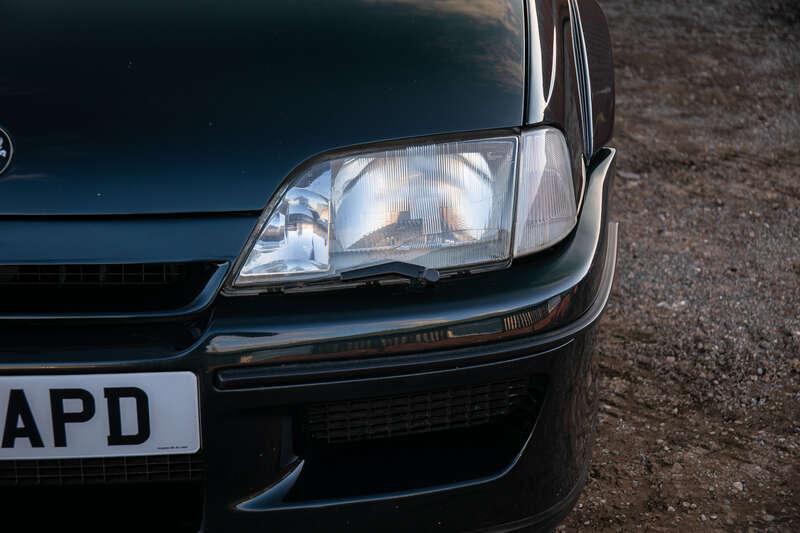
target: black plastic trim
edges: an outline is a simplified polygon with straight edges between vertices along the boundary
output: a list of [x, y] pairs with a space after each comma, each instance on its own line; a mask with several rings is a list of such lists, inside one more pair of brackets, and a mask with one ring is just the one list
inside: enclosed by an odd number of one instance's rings
[[579, 497], [584, 487], [588, 477], [588, 472], [584, 471], [579, 480], [565, 497], [546, 510], [535, 515], [518, 520], [487, 528], [471, 531], [468, 533], [510, 533], [520, 531], [525, 531], [530, 533], [537, 532], [549, 532], [567, 515], [574, 505]]

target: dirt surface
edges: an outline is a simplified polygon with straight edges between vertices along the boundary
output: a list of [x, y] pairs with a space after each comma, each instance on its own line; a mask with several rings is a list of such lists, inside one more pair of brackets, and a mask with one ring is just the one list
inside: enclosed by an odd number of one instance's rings
[[581, 500], [560, 530], [800, 531], [800, 1], [774, 0], [601, 0], [611, 27], [617, 71], [617, 124], [614, 144], [620, 149], [615, 198], [616, 218], [621, 221], [619, 258], [615, 290], [599, 332], [601, 408], [590, 478]]

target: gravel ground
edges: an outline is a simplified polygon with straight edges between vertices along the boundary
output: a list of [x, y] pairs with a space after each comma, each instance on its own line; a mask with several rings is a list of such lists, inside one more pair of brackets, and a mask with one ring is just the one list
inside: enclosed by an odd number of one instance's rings
[[601, 395], [600, 418], [590, 479], [579, 503], [560, 530], [800, 531], [800, 152], [800, 0], [601, 0], [611, 27], [617, 71], [617, 124], [614, 143], [620, 150], [614, 204], [621, 226], [616, 286], [598, 335]]

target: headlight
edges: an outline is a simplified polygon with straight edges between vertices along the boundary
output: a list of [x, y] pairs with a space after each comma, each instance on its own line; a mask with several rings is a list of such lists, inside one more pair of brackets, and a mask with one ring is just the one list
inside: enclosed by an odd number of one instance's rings
[[[378, 264], [404, 264], [437, 271], [462, 270], [477, 266], [507, 262], [511, 258], [513, 226], [517, 234], [512, 245], [517, 256], [543, 249], [564, 237], [575, 224], [576, 206], [568, 153], [562, 134], [550, 127], [522, 134], [521, 171], [515, 196], [518, 140], [517, 136], [416, 145], [394, 149], [372, 151], [324, 159], [294, 177], [272, 205], [234, 280], [233, 288], [248, 289], [280, 285], [337, 280], [345, 274]], [[515, 201], [518, 212], [516, 225], [513, 220]]]
[[552, 128], [543, 128], [522, 134], [522, 145], [515, 231], [514, 256], [519, 257], [544, 249], [563, 239], [574, 227], [577, 222], [577, 206], [571, 170], [569, 151], [562, 133]]

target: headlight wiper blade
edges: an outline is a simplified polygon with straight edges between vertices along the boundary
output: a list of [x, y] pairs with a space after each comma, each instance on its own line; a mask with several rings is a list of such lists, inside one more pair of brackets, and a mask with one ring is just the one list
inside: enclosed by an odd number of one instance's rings
[[429, 268], [419, 265], [398, 261], [393, 261], [374, 265], [346, 270], [340, 273], [340, 280], [344, 282], [353, 281], [367, 281], [371, 279], [391, 277], [399, 277], [423, 284], [428, 284], [437, 282], [440, 278], [440, 274], [438, 270]]

